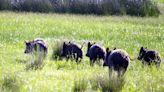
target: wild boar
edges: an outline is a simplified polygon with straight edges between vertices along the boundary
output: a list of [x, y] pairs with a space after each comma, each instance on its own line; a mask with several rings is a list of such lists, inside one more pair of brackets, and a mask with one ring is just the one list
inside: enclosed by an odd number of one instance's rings
[[42, 69], [43, 65], [43, 61], [47, 55], [48, 51], [48, 49], [47, 45], [44, 40], [40, 39], [35, 39], [32, 41], [30, 41], [26, 42], [25, 40], [26, 49], [25, 49], [24, 53], [29, 54], [31, 54], [33, 57], [33, 62], [26, 67], [28, 69], [32, 69], [30, 68], [35, 69]]
[[110, 51], [108, 47], [106, 50], [107, 55], [106, 53], [106, 58], [104, 63], [103, 66], [108, 66], [110, 70], [111, 69], [117, 71], [119, 76], [124, 74], [126, 71], [128, 67], [130, 62], [130, 58], [127, 52], [121, 49], [115, 49], [111, 51]]
[[154, 50], [148, 50], [147, 48], [141, 47], [140, 50], [138, 58], [138, 60], [141, 60], [143, 64], [146, 64], [151, 65], [153, 63], [158, 67], [159, 67], [162, 61], [160, 54], [156, 51]]
[[90, 58], [90, 65], [93, 66], [93, 64], [94, 64], [96, 60], [98, 60], [102, 59], [104, 62], [105, 58], [106, 52], [104, 47], [100, 45], [95, 43], [91, 44], [92, 43], [88, 42], [88, 46], [86, 56]]
[[71, 59], [75, 59], [77, 63], [78, 62], [81, 62], [81, 60], [83, 57], [83, 53], [82, 46], [81, 46], [78, 44], [70, 42], [68, 43], [64, 42], [63, 45], [63, 46], [60, 56], [63, 57], [67, 58], [67, 60], [71, 58]]
[[26, 47], [25, 51], [23, 52], [27, 54], [29, 53], [32, 54], [40, 54], [45, 55], [42, 57], [46, 57], [48, 52], [48, 48], [47, 45], [44, 40], [40, 39], [35, 39], [32, 41], [27, 41], [29, 42], [25, 41]]

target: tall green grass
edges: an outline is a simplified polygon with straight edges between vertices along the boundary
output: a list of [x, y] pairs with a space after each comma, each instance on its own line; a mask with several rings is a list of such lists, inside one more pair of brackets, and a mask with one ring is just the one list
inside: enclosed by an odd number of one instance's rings
[[[157, 18], [142, 18], [126, 16], [121, 17], [117, 16], [104, 16], [82, 15], [60, 14], [56, 14], [24, 13], [4, 12], [0, 12], [0, 66], [0, 91], [3, 92], [13, 91], [18, 92], [27, 92], [31, 91], [36, 92], [71, 92], [77, 89], [88, 91], [103, 91], [103, 89], [113, 88], [113, 83], [104, 81], [105, 80], [111, 81], [111, 79], [105, 79], [109, 78], [108, 69], [95, 64], [94, 68], [89, 66], [89, 60], [86, 56], [79, 65], [75, 61], [56, 60], [58, 61], [52, 59], [53, 47], [56, 41], [61, 40], [70, 40], [81, 43], [91, 41], [95, 41], [107, 47], [111, 48], [115, 47], [125, 49], [129, 54], [133, 58], [137, 57], [140, 47], [143, 46], [159, 51], [163, 60], [164, 52], [164, 46], [163, 48], [164, 40], [164, 20], [164, 16], [162, 15]], [[121, 92], [151, 92], [153, 91], [158, 92], [162, 92], [164, 89], [164, 66], [163, 62], [158, 70], [155, 66], [150, 67], [144, 66], [137, 60], [131, 62], [122, 82], [119, 81], [117, 85], [121, 87]], [[23, 53], [25, 48], [24, 40], [31, 40], [38, 37], [41, 37], [47, 41], [49, 49], [48, 57], [46, 58], [44, 67], [40, 70], [26, 70], [26, 66], [29, 62], [30, 56]], [[84, 52], [86, 52], [87, 45], [84, 45]], [[100, 82], [103, 84], [95, 84]], [[103, 80], [97, 80], [101, 78]]]
[[164, 3], [164, 0], [155, 0], [161, 3]]

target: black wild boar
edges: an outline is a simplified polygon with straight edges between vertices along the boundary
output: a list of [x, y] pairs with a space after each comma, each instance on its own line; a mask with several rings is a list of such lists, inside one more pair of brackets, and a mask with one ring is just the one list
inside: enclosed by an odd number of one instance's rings
[[118, 72], [118, 75], [123, 75], [126, 71], [128, 67], [130, 62], [130, 58], [127, 52], [121, 49], [115, 49], [111, 51], [110, 51], [108, 47], [106, 50], [107, 55], [106, 53], [106, 58], [104, 63], [103, 66], [108, 66], [110, 70], [111, 69], [112, 69]]
[[60, 56], [63, 57], [67, 58], [67, 60], [71, 58], [71, 59], [75, 59], [77, 63], [78, 62], [81, 62], [81, 60], [83, 57], [83, 55], [82, 46], [81, 46], [78, 44], [70, 42], [68, 43], [64, 42], [63, 44], [63, 48], [61, 52]]
[[143, 64], [146, 64], [151, 65], [153, 63], [158, 67], [159, 67], [162, 61], [161, 58], [160, 54], [156, 51], [152, 50], [148, 50], [147, 48], [141, 47], [140, 50], [138, 58], [138, 60], [141, 60]]
[[98, 44], [93, 43], [92, 45], [89, 41], [88, 43], [88, 47], [87, 51], [86, 56], [90, 58], [90, 65], [93, 66], [93, 64], [94, 64], [96, 60], [101, 60], [99, 59], [105, 60], [105, 58], [106, 52], [104, 47]]
[[24, 52], [24, 53], [29, 54], [31, 54], [33, 57], [34, 62], [33, 62], [25, 68], [30, 69], [30, 68], [33, 69], [42, 69], [43, 67], [43, 61], [47, 55], [48, 51], [48, 49], [47, 45], [44, 41], [44, 40], [38, 38], [36, 39], [32, 40], [34, 41], [25, 42], [26, 46], [26, 48]]
[[46, 56], [48, 52], [48, 49], [47, 44], [44, 42], [45, 41], [39, 38], [35, 39], [33, 41], [25, 42], [26, 46], [26, 48], [24, 52], [24, 53], [37, 54], [43, 55], [43, 57], [47, 57]]

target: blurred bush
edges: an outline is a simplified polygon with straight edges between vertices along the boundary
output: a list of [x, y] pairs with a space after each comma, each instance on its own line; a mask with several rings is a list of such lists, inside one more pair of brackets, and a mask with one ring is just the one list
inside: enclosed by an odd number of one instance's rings
[[12, 10], [23, 11], [42, 12], [49, 12], [68, 13], [85, 14], [89, 14], [106, 15], [123, 15], [142, 16], [159, 16], [160, 12], [155, 2], [151, 0], [0, 0], [0, 10]]

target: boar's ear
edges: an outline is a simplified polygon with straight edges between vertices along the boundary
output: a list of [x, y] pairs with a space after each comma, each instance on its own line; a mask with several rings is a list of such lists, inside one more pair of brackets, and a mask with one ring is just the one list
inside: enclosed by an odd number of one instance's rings
[[109, 48], [106, 48], [106, 52], [108, 53], [109, 52]]
[[63, 46], [67, 45], [66, 44], [66, 42], [63, 42]]
[[145, 48], [141, 47], [141, 51], [142, 50]]
[[27, 41], [25, 41], [25, 44], [28, 45], [30, 43]]
[[30, 40], [28, 43], [26, 40], [25, 44], [28, 46], [32, 44], [31, 43]]
[[92, 45], [90, 44], [92, 43], [88, 42], [88, 46]]
[[63, 50], [66, 46], [66, 42], [63, 42]]
[[110, 53], [113, 51], [109, 50], [109, 48], [106, 48], [106, 52], [107, 56], [110, 55]]

